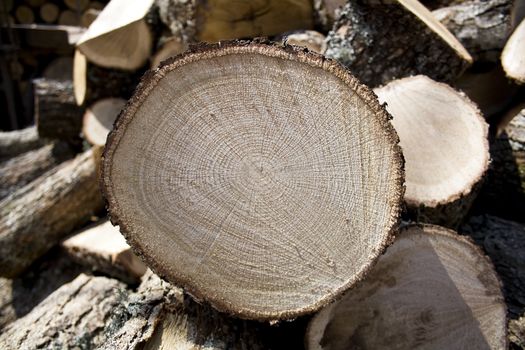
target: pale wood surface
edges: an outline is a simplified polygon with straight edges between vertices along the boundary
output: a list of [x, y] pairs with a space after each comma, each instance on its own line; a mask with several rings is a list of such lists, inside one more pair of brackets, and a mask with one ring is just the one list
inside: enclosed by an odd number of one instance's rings
[[509, 39], [505, 46], [501, 56], [502, 65], [508, 77], [520, 84], [525, 83], [525, 20], [522, 20]]
[[126, 102], [126, 100], [119, 98], [107, 98], [98, 101], [88, 108], [83, 118], [82, 132], [87, 141], [93, 145], [101, 146], [105, 145], [107, 136], [111, 130], [114, 122], [124, 106]]

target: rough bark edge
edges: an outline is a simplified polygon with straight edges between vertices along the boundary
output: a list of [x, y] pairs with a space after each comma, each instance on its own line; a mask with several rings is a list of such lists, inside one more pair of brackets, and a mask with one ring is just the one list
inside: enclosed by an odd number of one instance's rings
[[[399, 228], [399, 231], [396, 239], [401, 238], [405, 235], [407, 235], [408, 230], [416, 228], [421, 230], [426, 233], [433, 236], [440, 236], [452, 239], [468, 247], [475, 252], [475, 254], [489, 266], [495, 278], [500, 291], [502, 307], [507, 311], [507, 308], [503, 294], [503, 285], [500, 277], [497, 273], [495, 267], [490, 258], [485, 253], [482, 248], [477, 245], [472, 238], [468, 236], [460, 235], [455, 231], [438, 225], [422, 223], [409, 223]], [[505, 333], [502, 344], [500, 344], [500, 349], [508, 349], [509, 345], [508, 334], [509, 327], [508, 325], [509, 321], [508, 312], [506, 312], [505, 323], [504, 321]], [[305, 348], [308, 349], [309, 339], [313, 324], [313, 318], [309, 323], [306, 330], [304, 340]], [[333, 305], [344, 297], [344, 294], [333, 300]], [[429, 228], [429, 231], [424, 230]]]
[[[280, 45], [261, 39], [250, 41], [239, 40], [225, 41], [214, 44], [201, 44], [193, 46], [185, 53], [166, 60], [157, 68], [146, 72], [132, 97], [116, 119], [113, 129], [109, 134], [102, 158], [101, 175], [101, 190], [106, 201], [110, 220], [113, 225], [119, 225], [121, 232], [137, 255], [159, 276], [181, 287], [196, 300], [205, 301], [219, 311], [245, 319], [265, 321], [292, 319], [316, 311], [329, 303], [346, 290], [363, 279], [386, 249], [393, 241], [399, 226], [404, 193], [404, 159], [399, 143], [399, 138], [393, 126], [390, 122], [392, 118], [383, 105], [379, 103], [377, 97], [370, 88], [358, 81], [346, 68], [336, 61], [302, 48], [285, 45]], [[391, 143], [393, 158], [394, 185], [397, 190], [388, 201], [392, 206], [395, 214], [390, 217], [379, 249], [371, 254], [369, 263], [350, 280], [334, 291], [310, 305], [303, 308], [278, 312], [259, 312], [248, 309], [236, 309], [230, 304], [211, 295], [201, 294], [192, 283], [177, 275], [173, 275], [154, 259], [145, 254], [141, 242], [134, 238], [131, 230], [122, 219], [123, 215], [113, 193], [111, 177], [111, 162], [113, 155], [131, 120], [143, 101], [166, 74], [182, 66], [204, 59], [213, 58], [234, 54], [251, 54], [249, 53], [290, 60], [321, 69], [334, 75], [342, 81], [367, 104], [374, 114], [376, 125], [381, 128]]]

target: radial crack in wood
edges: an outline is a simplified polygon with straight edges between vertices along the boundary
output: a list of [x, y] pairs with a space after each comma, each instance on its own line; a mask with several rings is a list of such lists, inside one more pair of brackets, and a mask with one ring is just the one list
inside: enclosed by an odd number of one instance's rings
[[468, 240], [452, 231], [436, 226], [419, 226], [413, 225], [404, 229], [380, 259], [365, 281], [315, 316], [309, 326], [306, 341], [308, 349], [326, 349], [337, 350], [357, 348], [364, 349], [490, 349], [499, 350], [507, 348], [506, 333], [506, 310], [497, 276], [490, 262], [477, 247]]
[[525, 20], [522, 20], [509, 39], [504, 48], [501, 57], [501, 63], [508, 77], [514, 80], [518, 83], [521, 84], [525, 83]]
[[482, 179], [489, 165], [488, 127], [476, 106], [466, 97], [445, 84], [436, 82], [424, 76], [416, 76], [393, 81], [385, 86], [374, 90], [380, 101], [387, 103], [387, 109], [394, 117], [392, 122], [400, 138], [400, 142], [406, 161], [406, 187], [405, 200], [414, 219], [453, 227], [457, 227], [472, 204]]
[[379, 1], [365, 0], [349, 1], [341, 10], [340, 15], [328, 37], [326, 55], [337, 60], [346, 66], [362, 81], [370, 86], [375, 87], [395, 79], [417, 74], [424, 74], [441, 81], [454, 81], [472, 61], [472, 58], [458, 40], [422, 5], [416, 0], [383, 0]]
[[145, 78], [134, 96], [121, 114], [108, 138], [103, 165], [103, 185], [111, 217], [133, 246], [156, 272], [220, 309], [246, 318], [265, 319], [291, 318], [317, 309], [362, 278], [387, 245], [396, 227], [403, 193], [403, 163], [396, 134], [389, 122], [389, 116], [370, 90], [361, 84], [340, 65], [321, 56], [288, 46], [283, 47], [256, 42], [223, 42], [216, 45], [200, 47], [164, 64]]

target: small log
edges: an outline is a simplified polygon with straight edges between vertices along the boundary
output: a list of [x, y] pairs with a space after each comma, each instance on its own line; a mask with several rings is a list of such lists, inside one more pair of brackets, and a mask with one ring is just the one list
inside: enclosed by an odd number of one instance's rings
[[503, 289], [509, 316], [512, 318], [519, 318], [525, 311], [525, 224], [502, 219], [491, 215], [482, 215], [473, 217], [464, 225], [461, 228], [460, 232], [470, 236], [481, 246], [494, 264], [500, 278], [503, 284]]
[[34, 23], [35, 19], [34, 13], [32, 9], [30, 7], [23, 5], [16, 7], [15, 13], [15, 17], [18, 23], [25, 24], [30, 24]]
[[0, 132], [0, 160], [16, 156], [44, 145], [44, 141], [39, 138], [37, 127], [33, 126], [25, 129], [6, 132]]
[[82, 26], [88, 28], [95, 20], [100, 14], [102, 10], [92, 9], [88, 9], [82, 14], [81, 18], [81, 22]]
[[58, 139], [72, 141], [79, 139], [81, 128], [83, 112], [83, 108], [77, 106], [74, 96], [72, 81], [63, 81], [44, 79], [37, 79], [33, 81], [34, 86], [35, 104], [35, 116], [38, 132], [41, 137]]
[[52, 168], [64, 161], [73, 157], [74, 153], [70, 146], [64, 142], [56, 142], [44, 146], [38, 149], [30, 151], [1, 163], [0, 164], [0, 177], [2, 181], [0, 184], [0, 200], [16, 190], [24, 186]]
[[118, 229], [118, 227], [114, 227], [109, 221], [104, 220], [88, 228], [82, 230], [66, 240], [62, 244], [63, 249], [76, 261], [97, 271], [99, 271], [128, 283], [136, 283], [140, 281], [140, 277], [146, 272], [146, 267], [138, 257], [133, 253]]
[[416, 0], [382, 1], [358, 0], [349, 2], [344, 6], [336, 23], [327, 38], [326, 56], [337, 60], [346, 66], [362, 81], [373, 88], [395, 79], [418, 74], [424, 74], [436, 80], [450, 82], [455, 80], [472, 61], [471, 56], [459, 42], [432, 14]]
[[91, 216], [99, 212], [103, 207], [103, 201], [98, 187], [97, 164], [99, 151], [91, 149], [49, 171], [27, 185], [0, 201], [0, 276], [13, 277], [20, 274], [36, 259], [42, 255], [66, 235], [79, 226], [88, 222]]
[[102, 67], [134, 71], [144, 66], [150, 56], [154, 42], [153, 32], [149, 27], [146, 21], [146, 17], [152, 9], [154, 0], [131, 1], [125, 0], [111, 0], [80, 39], [76, 47], [86, 56], [88, 60]]
[[445, 84], [436, 82], [424, 76], [415, 76], [394, 81], [383, 87], [374, 90], [380, 101], [387, 103], [387, 109], [394, 117], [393, 124], [399, 136], [406, 163], [406, 189], [405, 198], [411, 217], [417, 221], [429, 222], [454, 228], [459, 225], [475, 199], [489, 164], [488, 126], [476, 106], [466, 97]]
[[49, 2], [42, 5], [39, 12], [40, 13], [40, 17], [45, 23], [50, 24], [56, 23], [58, 19], [60, 10], [58, 6], [53, 3]]
[[515, 81], [516, 83], [521, 84], [525, 83], [525, 20], [522, 20], [505, 45], [501, 57], [501, 63], [508, 77]]
[[65, 10], [60, 13], [58, 20], [58, 24], [60, 25], [69, 26], [79, 26], [80, 24], [80, 20], [79, 15], [75, 12], [71, 10]]
[[103, 164], [103, 187], [109, 206], [110, 216], [134, 248], [154, 270], [221, 310], [247, 318], [272, 320], [291, 318], [317, 310], [364, 277], [370, 266], [386, 247], [397, 224], [403, 193], [403, 163], [397, 137], [389, 121], [389, 116], [373, 94], [338, 63], [300, 48], [256, 42], [222, 42], [199, 47], [165, 63], [147, 75], [121, 114], [108, 138]]
[[69, 56], [63, 56], [55, 59], [50, 62], [45, 69], [42, 74], [42, 78], [53, 80], [57, 80], [63, 82], [69, 82], [73, 80], [73, 59]]
[[90, 144], [98, 146], [104, 146], [109, 132], [112, 130], [114, 122], [126, 103], [126, 100], [119, 98], [107, 98], [98, 101], [87, 109], [83, 118], [82, 129], [82, 133], [85, 138]]
[[436, 226], [414, 226], [404, 228], [364, 281], [356, 288], [349, 291], [344, 297], [320, 312], [311, 321], [306, 338], [308, 350], [329, 349], [336, 350], [353, 349], [506, 349], [506, 309], [497, 275], [489, 259], [470, 241], [452, 231]]
[[73, 80], [75, 101], [77, 105], [90, 105], [98, 100], [110, 97], [119, 97], [127, 99], [131, 96], [140, 79], [143, 71], [130, 72], [121, 70], [104, 68], [88, 62], [86, 58], [81, 52], [77, 50], [74, 55], [73, 68]]
[[310, 30], [303, 30], [289, 33], [285, 33], [280, 40], [282, 42], [285, 44], [298, 46], [307, 48], [311, 51], [322, 54], [326, 51], [326, 37], [322, 34], [318, 32]]
[[94, 349], [102, 345], [107, 338], [107, 325], [120, 315], [114, 313], [123, 302], [127, 295], [126, 287], [121, 282], [103, 277], [95, 277], [82, 274], [70, 283], [64, 285], [48, 297], [25, 316], [8, 325], [0, 336], [0, 347], [7, 349], [60, 349], [64, 348], [75, 349]]
[[473, 0], [464, 2], [460, 4], [438, 9], [432, 12], [437, 19], [446, 26], [448, 30], [454, 34], [473, 57], [477, 61], [483, 61], [498, 62], [500, 53], [504, 46], [510, 32], [511, 22], [510, 13], [512, 4], [512, 0]]
[[270, 0], [262, 2], [254, 2], [238, 1], [234, 3], [228, 0], [208, 0], [204, 1], [190, 0], [156, 0], [161, 19], [171, 31], [173, 35], [181, 39], [183, 43], [206, 42], [216, 42], [221, 40], [258, 37], [265, 36], [273, 36], [289, 31], [304, 29], [313, 29], [313, 8], [311, 0]]
[[85, 10], [89, 5], [90, 1], [88, 0], [64, 0], [64, 4], [70, 9], [77, 12], [81, 12]]
[[159, 41], [160, 48], [156, 52], [151, 59], [151, 68], [153, 69], [158, 67], [162, 61], [174, 56], [178, 55], [188, 49], [188, 45], [179, 38], [172, 36], [168, 38], [161, 38]]

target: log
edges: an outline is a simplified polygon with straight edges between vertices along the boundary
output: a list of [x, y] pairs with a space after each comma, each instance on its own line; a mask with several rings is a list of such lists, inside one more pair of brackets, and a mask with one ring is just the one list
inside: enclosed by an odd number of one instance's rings
[[466, 97], [445, 84], [436, 82], [424, 76], [416, 76], [393, 81], [385, 86], [374, 90], [381, 102], [386, 102], [388, 111], [394, 116], [393, 124], [399, 136], [406, 163], [406, 187], [405, 200], [411, 217], [417, 221], [433, 223], [455, 228], [459, 225], [471, 206], [477, 194], [489, 164], [488, 126], [476, 106]]
[[241, 0], [208, 0], [204, 1], [190, 0], [156, 0], [161, 20], [171, 31], [173, 35], [185, 43], [206, 42], [216, 42], [221, 40], [247, 38], [277, 35], [289, 31], [303, 29], [313, 29], [313, 7], [310, 0], [272, 0], [257, 2]]
[[143, 281], [136, 293], [130, 296], [129, 301], [125, 309], [127, 320], [101, 349], [113, 349], [134, 348], [142, 346], [144, 350], [171, 349], [180, 349], [184, 348], [195, 349], [265, 349], [264, 340], [259, 335], [260, 325], [230, 318], [220, 314], [206, 306], [199, 305], [183, 295], [181, 290], [173, 287], [156, 276], [150, 272], [144, 276]]
[[82, 134], [89, 143], [96, 146], [104, 146], [106, 142], [107, 136], [112, 129], [115, 121], [118, 115], [126, 104], [126, 100], [119, 98], [107, 98], [98, 101], [87, 109], [85, 115], [84, 113], [82, 128]]
[[348, 292], [342, 299], [324, 309], [311, 320], [306, 338], [308, 350], [323, 349], [335, 350], [356, 348], [363, 349], [506, 349], [506, 309], [497, 275], [489, 259], [470, 241], [452, 231], [436, 226], [414, 226], [405, 227], [362, 284]]
[[176, 37], [171, 36], [167, 38], [160, 38], [159, 43], [160, 47], [152, 57], [151, 60], [151, 68], [154, 69], [158, 67], [162, 61], [174, 56], [178, 55], [182, 53], [188, 49], [188, 45], [180, 39]]
[[30, 7], [23, 5], [16, 7], [15, 13], [15, 17], [18, 23], [25, 24], [30, 24], [34, 23], [35, 19], [35, 17], [33, 11]]
[[522, 20], [509, 39], [506, 44], [501, 55], [501, 63], [508, 77], [516, 82], [516, 83], [521, 84], [525, 83], [525, 20]]
[[64, 161], [73, 157], [74, 153], [70, 146], [64, 142], [56, 142], [41, 147], [41, 148], [27, 152], [23, 154], [0, 163], [0, 178], [2, 178], [0, 185], [0, 199], [1, 199], [32, 181], [47, 171]]
[[88, 8], [90, 1], [88, 0], [64, 0], [64, 4], [70, 9], [77, 12], [81, 12]]
[[358, 0], [349, 2], [344, 6], [336, 23], [327, 38], [326, 56], [337, 60], [346, 66], [363, 82], [373, 88], [397, 78], [420, 74], [424, 74], [438, 81], [453, 82], [472, 61], [472, 58], [455, 37], [438, 21], [433, 17], [432, 13], [421, 5], [417, 0], [379, 1]]
[[506, 219], [525, 222], [523, 215], [525, 211], [525, 111], [515, 117], [496, 140], [490, 145], [491, 164], [486, 183], [481, 190], [478, 198], [472, 211], [479, 213], [488, 213], [499, 216]]
[[103, 277], [95, 277], [82, 274], [70, 283], [64, 285], [48, 297], [27, 315], [8, 325], [0, 336], [0, 347], [7, 349], [51, 349], [72, 348], [94, 349], [102, 345], [107, 338], [105, 332], [109, 332], [105, 326], [119, 316], [114, 312], [123, 302], [127, 295], [125, 287], [121, 282]]
[[322, 28], [326, 32], [331, 30], [336, 20], [339, 16], [339, 13], [344, 5], [346, 4], [346, 0], [313, 0], [314, 7], [315, 21], [317, 25]]
[[46, 79], [37, 79], [33, 81], [35, 100], [35, 118], [39, 135], [41, 137], [73, 141], [79, 139], [82, 121], [83, 109], [76, 104], [73, 89], [73, 85], [71, 81], [62, 81]]
[[58, 6], [53, 3], [49, 2], [42, 5], [39, 12], [40, 13], [40, 17], [45, 23], [52, 24], [57, 22], [59, 15], [60, 10]]
[[139, 282], [141, 277], [146, 271], [146, 267], [140, 259], [134, 254], [117, 227], [114, 227], [108, 220], [103, 220], [94, 225], [79, 231], [69, 238], [64, 241], [61, 245], [66, 252], [76, 261], [81, 264], [108, 275], [119, 279], [127, 283], [134, 284]]
[[95, 20], [100, 14], [101, 10], [93, 9], [88, 9], [82, 14], [81, 18], [81, 22], [82, 26], [88, 28]]
[[446, 26], [448, 30], [454, 34], [473, 57], [475, 61], [481, 61], [498, 62], [500, 53], [504, 46], [510, 32], [511, 22], [510, 13], [512, 4], [512, 0], [473, 0], [464, 2], [460, 4], [438, 9], [432, 12], [437, 19]]
[[317, 53], [322, 54], [326, 51], [326, 42], [325, 44], [326, 37], [322, 34], [318, 32], [310, 30], [305, 30], [301, 31], [297, 31], [289, 33], [285, 33], [279, 41], [285, 44], [298, 46], [305, 47], [310, 50]]
[[88, 62], [86, 58], [81, 52], [77, 50], [74, 55], [73, 68], [73, 80], [75, 101], [77, 105], [90, 105], [100, 99], [111, 97], [119, 97], [127, 99], [131, 96], [140, 79], [143, 71], [130, 72], [121, 70], [104, 68]]
[[79, 26], [80, 24], [80, 20], [79, 15], [75, 12], [71, 10], [65, 10], [60, 13], [58, 20], [58, 24], [60, 25], [67, 26]]
[[102, 67], [133, 71], [137, 70], [145, 65], [151, 53], [154, 42], [153, 33], [146, 21], [146, 17], [151, 10], [154, 0], [133, 1], [123, 0], [111, 0], [77, 43], [77, 48], [86, 56], [88, 60]]
[[50, 62], [45, 69], [42, 74], [42, 78], [53, 80], [57, 80], [63, 82], [71, 82], [73, 79], [73, 59], [69, 56], [63, 56], [55, 59]]
[[44, 145], [44, 141], [39, 138], [38, 132], [36, 126], [33, 126], [20, 130], [5, 132], [0, 132], [0, 160], [16, 156]]
[[66, 235], [79, 226], [89, 221], [91, 216], [99, 212], [103, 207], [103, 201], [98, 186], [97, 165], [98, 151], [91, 149], [49, 171], [27, 185], [0, 201], [0, 276], [7, 277], [13, 277], [18, 275], [22, 272], [36, 259], [41, 256]]
[[317, 310], [364, 277], [370, 266], [387, 245], [396, 226], [403, 194], [403, 161], [389, 117], [372, 92], [336, 62], [299, 48], [256, 42], [223, 42], [215, 45], [204, 45], [166, 62], [147, 76], [121, 114], [108, 138], [103, 165], [103, 185], [112, 222], [118, 225], [130, 244], [156, 272], [219, 309], [246, 318], [271, 320], [291, 318]]
[[509, 316], [514, 319], [520, 317], [525, 311], [525, 225], [515, 222], [488, 215], [479, 215], [471, 218], [466, 224], [462, 226], [460, 232], [471, 237], [483, 248], [485, 252], [494, 264], [497, 272], [502, 281], [505, 298]]

